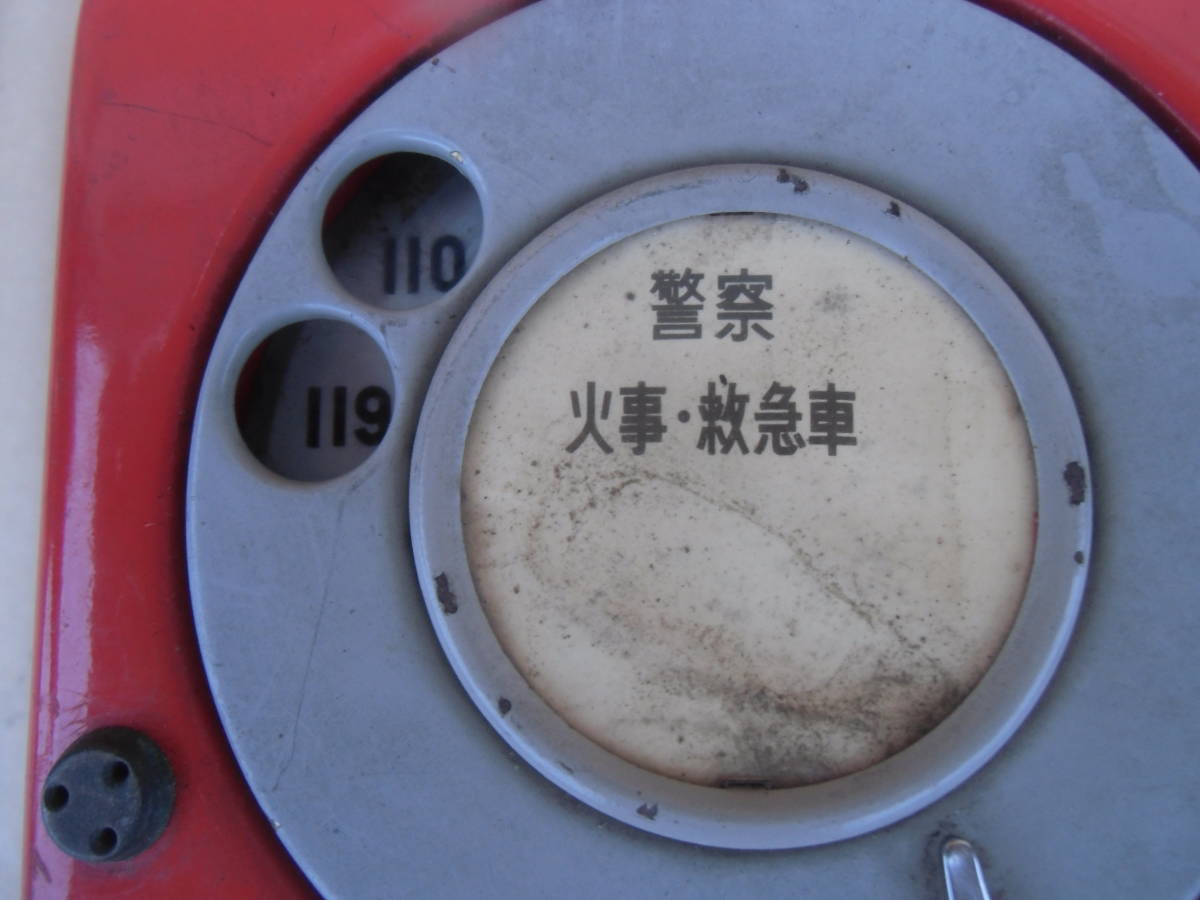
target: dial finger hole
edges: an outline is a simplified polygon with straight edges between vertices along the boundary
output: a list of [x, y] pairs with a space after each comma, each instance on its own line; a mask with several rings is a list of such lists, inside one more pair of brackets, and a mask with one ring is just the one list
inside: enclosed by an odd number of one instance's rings
[[239, 430], [248, 448], [265, 467], [286, 478], [308, 482], [322, 481], [343, 475], [365, 462], [386, 435], [392, 416], [393, 381], [386, 357], [373, 339], [353, 324], [327, 319], [312, 319], [283, 327], [260, 344], [245, 362], [237, 386], [235, 409]]
[[352, 172], [333, 195], [325, 211], [322, 239], [327, 262], [341, 285], [359, 300], [385, 309], [414, 309], [434, 302], [453, 290], [469, 269], [479, 247], [482, 230], [482, 208], [477, 190], [455, 166], [435, 157], [414, 153], [395, 153], [373, 159]]

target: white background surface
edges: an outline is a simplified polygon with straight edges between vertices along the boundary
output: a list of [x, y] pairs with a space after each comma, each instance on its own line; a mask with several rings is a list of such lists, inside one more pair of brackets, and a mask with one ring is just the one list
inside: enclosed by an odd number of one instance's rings
[[18, 896], [23, 853], [24, 803], [30, 679], [36, 599], [47, 379], [66, 108], [78, 0], [0, 0], [0, 271], [0, 520], [0, 740], [0, 896]]

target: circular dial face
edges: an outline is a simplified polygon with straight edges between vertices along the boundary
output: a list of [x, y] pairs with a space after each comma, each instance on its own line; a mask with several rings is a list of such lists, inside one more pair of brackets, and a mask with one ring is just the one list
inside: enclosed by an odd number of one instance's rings
[[830, 225], [788, 215], [731, 213], [688, 217], [628, 237], [586, 261], [550, 289], [515, 328], [486, 378], [471, 421], [462, 465], [463, 527], [471, 573], [483, 608], [504, 650], [532, 688], [575, 729], [618, 756], [659, 774], [703, 785], [796, 786], [857, 772], [910, 745], [944, 719], [977, 683], [1003, 644], [1025, 592], [1034, 546], [1035, 478], [1028, 432], [1018, 399], [991, 346], [953, 299], [908, 261], [865, 238]]

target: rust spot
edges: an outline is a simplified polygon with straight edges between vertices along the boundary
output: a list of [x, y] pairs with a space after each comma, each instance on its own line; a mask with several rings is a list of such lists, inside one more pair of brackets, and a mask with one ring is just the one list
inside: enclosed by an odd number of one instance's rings
[[791, 184], [794, 193], [806, 193], [809, 189], [809, 184], [803, 177], [789, 173], [785, 168], [779, 167], [777, 177], [777, 182], [783, 184]]
[[659, 810], [657, 803], [650, 804], [644, 803], [636, 809], [638, 815], [642, 816], [650, 820], [655, 820]]
[[896, 201], [891, 201], [885, 213], [899, 219], [901, 215], [901, 209], [899, 205]]
[[458, 609], [457, 599], [450, 587], [447, 575], [444, 572], [436, 576], [435, 581], [437, 597], [444, 613], [448, 615], [456, 613]]
[[924, 896], [944, 896], [945, 884], [942, 850], [947, 841], [964, 832], [957, 824], [947, 820], [941, 820], [938, 825], [926, 838], [922, 855], [925, 863], [922, 867], [926, 889]]
[[504, 697], [500, 697], [498, 701], [498, 709], [502, 717], [507, 715], [511, 711], [512, 705], [511, 701]]
[[1076, 461], [1070, 461], [1063, 471], [1063, 477], [1069, 492], [1069, 503], [1073, 506], [1077, 506], [1083, 503], [1086, 497], [1086, 473], [1082, 466]]

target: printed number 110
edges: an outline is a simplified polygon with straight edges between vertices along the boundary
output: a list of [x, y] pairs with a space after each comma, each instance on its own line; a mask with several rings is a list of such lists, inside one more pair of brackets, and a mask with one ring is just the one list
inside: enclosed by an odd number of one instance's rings
[[[453, 235], [442, 235], [433, 241], [428, 254], [428, 274], [434, 288], [438, 291], [444, 293], [451, 289], [463, 276], [466, 266], [466, 248], [463, 240]], [[424, 266], [421, 241], [419, 236], [410, 236], [406, 241], [405, 250], [406, 287], [409, 294], [422, 293], [422, 273]], [[383, 292], [394, 296], [397, 292], [398, 265], [400, 255], [396, 237], [389, 236], [384, 239], [383, 274]]]
[[[359, 425], [353, 429], [353, 436], [361, 444], [372, 446], [379, 444], [388, 427], [392, 411], [390, 394], [383, 387], [369, 386], [357, 392], [354, 399], [354, 414]], [[336, 448], [346, 446], [348, 434], [348, 389], [344, 386], [336, 386], [328, 390], [332, 397], [332, 413], [330, 427], [329, 443]], [[323, 418], [322, 414], [326, 390], [313, 385], [307, 392], [306, 444], [310, 449], [322, 446]]]

